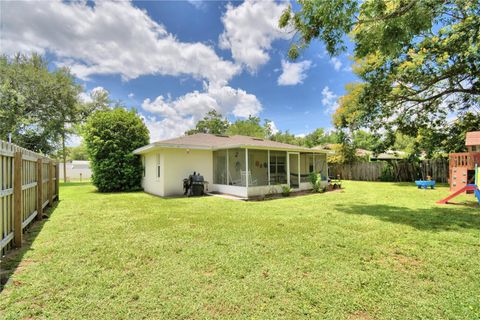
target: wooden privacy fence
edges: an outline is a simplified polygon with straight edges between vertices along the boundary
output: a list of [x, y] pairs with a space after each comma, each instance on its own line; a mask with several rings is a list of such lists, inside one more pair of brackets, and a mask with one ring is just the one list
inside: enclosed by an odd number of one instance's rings
[[423, 160], [419, 162], [412, 162], [404, 160], [394, 161], [388, 162], [384, 161], [370, 162], [362, 162], [351, 164], [329, 164], [329, 174], [336, 177], [340, 176], [341, 179], [365, 181], [380, 181], [378, 180], [401, 182], [409, 182], [421, 179], [426, 179], [428, 175], [438, 182], [448, 182], [449, 174], [449, 167], [447, 159], [438, 159], [434, 160]]
[[58, 164], [53, 160], [36, 153], [7, 142], [0, 140], [0, 250], [2, 255], [8, 250], [13, 247], [21, 247], [23, 231], [36, 217], [39, 221], [42, 217], [44, 208], [53, 205], [54, 201], [58, 199], [59, 188], [58, 169]]

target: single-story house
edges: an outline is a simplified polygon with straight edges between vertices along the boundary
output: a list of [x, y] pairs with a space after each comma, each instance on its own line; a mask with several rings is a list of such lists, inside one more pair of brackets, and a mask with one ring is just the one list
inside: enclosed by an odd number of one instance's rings
[[208, 191], [232, 195], [245, 198], [281, 192], [281, 185], [289, 185], [294, 191], [307, 190], [312, 188], [308, 175], [313, 172], [321, 173], [325, 178], [324, 185], [328, 185], [326, 179], [328, 175], [326, 152], [322, 150], [315, 150], [303, 147], [257, 138], [237, 135], [231, 136], [207, 134], [195, 134], [177, 138], [155, 142], [135, 150], [134, 154], [141, 155], [144, 168], [142, 184], [145, 191], [149, 193], [161, 196], [174, 196], [183, 194], [183, 179], [195, 172], [200, 173], [208, 183]]

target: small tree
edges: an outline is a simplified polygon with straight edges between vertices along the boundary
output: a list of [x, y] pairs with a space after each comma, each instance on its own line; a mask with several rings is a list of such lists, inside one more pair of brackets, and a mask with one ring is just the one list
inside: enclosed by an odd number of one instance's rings
[[115, 108], [115, 109], [103, 111], [96, 111], [90, 116], [83, 130], [83, 134], [87, 150], [92, 163], [92, 182], [97, 187], [100, 192], [130, 191], [141, 190], [142, 164], [138, 156], [133, 155], [132, 151], [149, 143], [149, 132], [145, 125], [135, 111], [129, 111], [123, 108]]

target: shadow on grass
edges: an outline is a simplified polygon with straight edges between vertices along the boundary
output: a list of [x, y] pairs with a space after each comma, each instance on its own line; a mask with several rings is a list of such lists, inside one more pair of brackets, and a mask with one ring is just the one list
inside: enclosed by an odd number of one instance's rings
[[[35, 221], [30, 226], [24, 233], [22, 247], [18, 249], [13, 249], [6, 254], [1, 260], [0, 265], [0, 293], [2, 292], [5, 286], [9, 281], [11, 277], [19, 267], [23, 260], [23, 258], [28, 251], [35, 250], [30, 247], [40, 233], [48, 219], [48, 218], [44, 218], [40, 221]], [[53, 206], [49, 208], [44, 212], [44, 216], [46, 215], [49, 217], [54, 213], [55, 209], [58, 205], [61, 200], [55, 202]]]
[[404, 207], [385, 205], [366, 205], [368, 204], [349, 205], [349, 206], [342, 205], [335, 207], [339, 211], [347, 214], [366, 215], [371, 216], [383, 221], [398, 224], [402, 224], [410, 226], [420, 230], [444, 231], [466, 229], [480, 229], [480, 208], [471, 208], [465, 207], [459, 210], [446, 207], [435, 207], [427, 209], [420, 209], [416, 210]]

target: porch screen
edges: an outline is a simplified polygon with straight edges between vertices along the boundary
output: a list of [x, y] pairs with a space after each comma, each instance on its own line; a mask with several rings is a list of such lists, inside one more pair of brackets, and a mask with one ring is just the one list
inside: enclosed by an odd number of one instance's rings
[[278, 152], [270, 151], [270, 159], [269, 163], [270, 167], [270, 179], [271, 184], [287, 184], [287, 177], [286, 162], [287, 152]]
[[315, 171], [314, 169], [313, 154], [301, 153], [300, 156], [300, 181], [303, 182], [309, 182], [309, 174]]
[[245, 149], [228, 149], [228, 181], [229, 185], [240, 186], [246, 186], [247, 173], [245, 172], [246, 168]]
[[227, 164], [226, 151], [224, 150], [220, 150], [218, 151], [214, 151], [213, 154], [213, 183], [216, 184], [227, 184]]
[[268, 186], [268, 151], [264, 150], [253, 150], [249, 149], [248, 154], [248, 161], [249, 159], [248, 168], [248, 173], [247, 173], [249, 181], [249, 187], [254, 186]]

